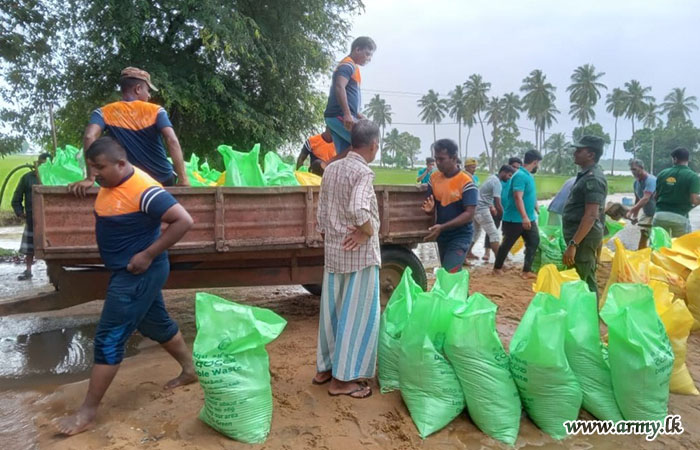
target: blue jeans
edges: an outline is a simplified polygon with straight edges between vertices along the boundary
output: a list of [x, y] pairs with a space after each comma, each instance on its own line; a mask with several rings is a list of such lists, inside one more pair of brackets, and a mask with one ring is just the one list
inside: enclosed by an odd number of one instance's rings
[[169, 316], [165, 308], [161, 291], [169, 275], [169, 260], [163, 257], [160, 261], [154, 261], [145, 273], [138, 275], [132, 274], [124, 269], [115, 271], [111, 275], [106, 298], [96, 332], [94, 347], [94, 360], [96, 364], [116, 365], [122, 362], [126, 342], [136, 329], [141, 334], [162, 344], [173, 338], [178, 333], [178, 326]]
[[346, 129], [343, 122], [340, 118], [330, 117], [325, 117], [325, 122], [330, 130], [337, 155], [340, 155], [347, 151], [351, 144], [351, 135], [350, 131]]
[[472, 242], [473, 234], [473, 228], [471, 224], [468, 228], [468, 232], [452, 235], [440, 235], [437, 240], [438, 248], [442, 267], [448, 272], [453, 273], [460, 271], [464, 264], [468, 252]]

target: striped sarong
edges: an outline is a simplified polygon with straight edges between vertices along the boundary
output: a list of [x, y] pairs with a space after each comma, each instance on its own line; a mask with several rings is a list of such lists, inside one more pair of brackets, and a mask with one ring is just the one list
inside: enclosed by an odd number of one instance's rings
[[371, 266], [356, 272], [346, 273], [331, 273], [324, 269], [323, 289], [321, 297], [317, 355], [317, 372], [324, 372], [332, 370], [332, 376], [341, 381], [348, 381], [373, 377], [375, 373], [380, 311], [379, 280], [379, 266]]

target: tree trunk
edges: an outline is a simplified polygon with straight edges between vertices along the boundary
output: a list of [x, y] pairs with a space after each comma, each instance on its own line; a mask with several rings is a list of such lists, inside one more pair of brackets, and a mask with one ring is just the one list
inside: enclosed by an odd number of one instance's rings
[[385, 131], [385, 126], [382, 126], [381, 130], [380, 147], [379, 155], [380, 159], [380, 166], [384, 168], [383, 150], [383, 146]]
[[458, 123], [458, 156], [461, 160], [462, 156], [461, 149], [462, 148], [461, 135], [461, 120], [459, 120]]
[[618, 119], [616, 116], [615, 119], [614, 132], [613, 151], [611, 169], [611, 176], [614, 175], [614, 171], [615, 155], [617, 139], [617, 123]]
[[[437, 123], [433, 122], [433, 136], [434, 134], [433, 145], [436, 141], [436, 124]], [[435, 155], [433, 146], [431, 146], [431, 156], [434, 158]]]
[[468, 157], [468, 147], [470, 136], [471, 131], [471, 127], [468, 127], [468, 132], [467, 137], [465, 141], [465, 155], [464, 153], [465, 159]]
[[485, 133], [483, 122], [481, 118], [480, 113], [481, 112], [477, 111], [477, 116], [479, 120], [482, 132], [482, 135], [485, 146], [485, 150], [487, 158], [488, 158], [490, 154], [488, 145]]
[[636, 142], [635, 133], [634, 118], [633, 116], [631, 121], [632, 123], [632, 130], [633, 136], [632, 134], [633, 148], [633, 158], [636, 159]]
[[651, 155], [650, 169], [650, 173], [654, 174], [654, 167], [655, 147], [655, 138], [654, 134], [652, 134], [652, 138]]
[[52, 134], [53, 146], [53, 151], [52, 153], [55, 157], [57, 146], [57, 141], [55, 124], [53, 112], [53, 107], [52, 103], [49, 103], [49, 113], [50, 125]]

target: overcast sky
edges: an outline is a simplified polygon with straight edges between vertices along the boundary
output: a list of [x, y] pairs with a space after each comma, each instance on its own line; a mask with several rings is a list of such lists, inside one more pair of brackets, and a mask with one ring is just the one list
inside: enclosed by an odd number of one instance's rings
[[[563, 132], [570, 135], [575, 125], [568, 116], [569, 104], [566, 90], [572, 70], [588, 62], [607, 74], [601, 80], [611, 90], [634, 78], [651, 88], [658, 104], [673, 87], [686, 87], [688, 94], [700, 97], [700, 62], [697, 51], [700, 40], [700, 1], [661, 1], [591, 0], [587, 1], [547, 0], [528, 1], [524, 0], [365, 0], [366, 11], [353, 19], [352, 37], [368, 35], [376, 41], [378, 48], [371, 63], [362, 69], [363, 103], [378, 92], [392, 106], [394, 127], [419, 136], [422, 142], [422, 156], [427, 155], [432, 138], [432, 126], [419, 124], [418, 95], [391, 93], [398, 92], [423, 94], [432, 88], [444, 96], [473, 73], [479, 73], [492, 84], [491, 95], [500, 95], [512, 91], [518, 93], [524, 77], [533, 69], [541, 69], [557, 88], [558, 123], [548, 132]], [[596, 108], [596, 119], [613, 138], [614, 119], [604, 110], [605, 91]], [[479, 128], [474, 128], [470, 138], [469, 155], [474, 156], [484, 150]], [[622, 141], [631, 137], [631, 123], [621, 117], [618, 126], [618, 158]], [[438, 137], [457, 139], [457, 125], [438, 125]], [[519, 122], [522, 138], [534, 141], [533, 124], [525, 119]], [[700, 125], [700, 114], [696, 111], [691, 119]], [[606, 151], [606, 158], [612, 155], [611, 144]]]

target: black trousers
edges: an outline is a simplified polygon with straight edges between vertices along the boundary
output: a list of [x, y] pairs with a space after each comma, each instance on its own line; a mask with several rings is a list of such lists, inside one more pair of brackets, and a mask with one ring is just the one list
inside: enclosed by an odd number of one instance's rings
[[499, 248], [494, 265], [494, 269], [501, 269], [503, 265], [508, 253], [516, 242], [518, 238], [522, 236], [525, 244], [525, 257], [524, 261], [523, 272], [531, 272], [536, 251], [540, 241], [538, 228], [536, 222], [532, 221], [530, 230], [525, 230], [521, 223], [503, 221], [501, 225], [503, 235], [503, 239]]

